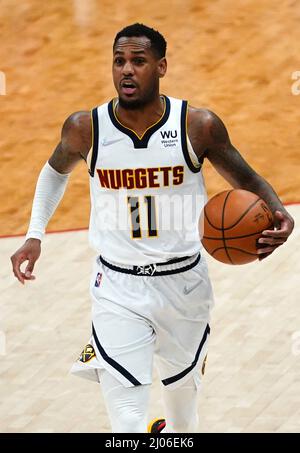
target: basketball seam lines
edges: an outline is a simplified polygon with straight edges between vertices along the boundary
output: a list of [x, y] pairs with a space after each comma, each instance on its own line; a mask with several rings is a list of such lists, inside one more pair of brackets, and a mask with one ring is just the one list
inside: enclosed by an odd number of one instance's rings
[[[215, 229], [219, 231], [223, 230], [226, 231], [236, 226], [242, 219], [255, 205], [261, 198], [258, 198], [253, 204], [249, 206], [249, 207], [237, 221], [233, 224], [228, 227], [224, 228], [221, 228], [217, 227], [211, 222], [206, 213], [206, 209], [204, 209], [204, 214], [206, 219], [211, 226]], [[223, 209], [226, 202], [229, 195], [232, 191], [230, 191], [227, 195], [225, 200], [224, 202]]]
[[234, 264], [230, 256], [226, 246], [226, 243], [224, 231], [224, 224], [225, 218], [224, 220], [225, 214], [225, 207], [230, 194], [232, 191], [232, 190], [228, 192], [224, 201], [222, 211], [222, 235], [224, 248], [227, 256], [231, 263], [232, 264]]
[[[254, 236], [258, 234], [261, 234], [261, 231], [256, 231], [258, 232], [251, 233], [247, 235], [237, 236], [225, 237], [226, 241], [228, 240], [239, 239], [246, 238], [252, 236]], [[223, 240], [223, 238], [217, 237], [203, 236], [204, 239], [215, 240]]]
[[226, 237], [226, 232], [231, 230], [238, 225], [247, 214], [255, 207], [258, 202], [265, 202], [260, 196], [254, 201], [250, 205], [234, 223], [229, 226], [225, 227], [225, 217], [226, 207], [230, 195], [235, 189], [231, 189], [226, 195], [223, 201], [221, 219], [221, 227], [217, 227], [213, 224], [209, 218], [209, 215], [205, 205], [204, 210], [204, 217], [210, 226], [217, 231], [221, 232], [221, 237], [212, 237], [204, 235], [203, 239], [209, 240], [222, 241], [223, 246], [216, 244], [216, 248], [210, 252], [213, 257], [219, 250], [223, 250], [228, 259], [230, 264], [235, 264], [231, 255], [230, 251], [235, 251], [243, 253], [243, 254], [257, 257], [257, 253], [250, 252], [239, 247], [230, 246], [229, 244], [227, 247], [227, 241], [229, 241], [246, 238], [254, 237], [262, 233], [259, 231], [243, 235], [236, 236]]
[[[227, 247], [226, 246], [226, 250], [227, 252], [227, 248], [230, 250], [234, 250], [242, 252], [248, 255], [255, 256], [257, 256], [257, 254], [249, 252], [239, 248], [228, 246], [230, 247]], [[211, 252], [213, 256], [218, 250], [220, 250], [224, 248], [224, 247], [219, 247], [217, 248], [213, 251]], [[233, 262], [232, 264], [234, 264]]]

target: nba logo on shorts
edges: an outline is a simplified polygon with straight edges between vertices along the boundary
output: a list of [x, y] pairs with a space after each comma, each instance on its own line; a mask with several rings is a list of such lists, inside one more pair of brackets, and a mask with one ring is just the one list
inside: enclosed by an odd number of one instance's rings
[[96, 279], [95, 282], [95, 287], [99, 287], [101, 283], [102, 275], [102, 273], [97, 273]]

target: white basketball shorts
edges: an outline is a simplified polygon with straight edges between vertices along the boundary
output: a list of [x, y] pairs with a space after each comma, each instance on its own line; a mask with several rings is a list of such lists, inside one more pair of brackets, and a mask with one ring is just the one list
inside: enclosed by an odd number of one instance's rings
[[213, 295], [205, 258], [199, 254], [189, 257], [179, 258], [163, 263], [141, 266], [127, 266], [107, 261], [102, 257], [97, 258], [92, 275], [90, 289], [92, 301], [92, 333], [89, 343], [73, 366], [71, 372], [98, 382], [97, 369], [104, 368], [127, 387], [151, 383], [154, 358], [162, 384], [172, 389], [183, 383], [202, 369], [207, 352], [207, 346], [210, 330], [209, 324], [210, 310], [213, 305]]

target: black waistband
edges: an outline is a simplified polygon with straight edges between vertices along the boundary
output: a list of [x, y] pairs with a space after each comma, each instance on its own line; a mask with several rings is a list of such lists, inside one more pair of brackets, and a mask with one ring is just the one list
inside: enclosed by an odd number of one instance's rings
[[[191, 263], [184, 265], [184, 261], [186, 261], [192, 258], [192, 256], [188, 256], [174, 259], [162, 263], [150, 264], [142, 266], [134, 265], [126, 267], [122, 267], [115, 265], [111, 263], [106, 260], [101, 256], [99, 258], [102, 264], [112, 270], [123, 273], [139, 276], [159, 276], [175, 274], [187, 271], [197, 265], [199, 261], [201, 256], [199, 252]], [[183, 266], [178, 268], [161, 270], [158, 268], [161, 266], [167, 266], [171, 264], [180, 263], [178, 262], [183, 262]]]

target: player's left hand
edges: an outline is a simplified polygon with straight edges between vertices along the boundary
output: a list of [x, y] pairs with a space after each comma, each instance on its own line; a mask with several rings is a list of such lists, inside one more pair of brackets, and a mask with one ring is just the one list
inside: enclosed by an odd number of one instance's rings
[[264, 230], [262, 233], [262, 237], [258, 239], [258, 244], [262, 244], [262, 248], [257, 248], [257, 253], [259, 256], [259, 260], [261, 261], [272, 253], [273, 253], [276, 248], [285, 243], [292, 232], [294, 227], [294, 220], [288, 213], [280, 211], [276, 211], [274, 215], [274, 230]]

